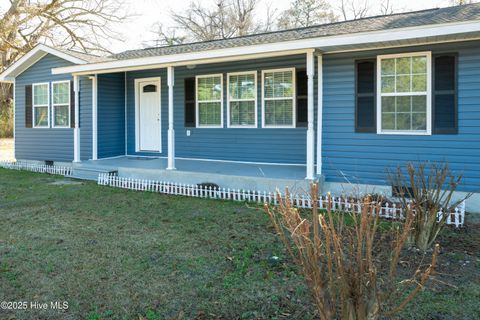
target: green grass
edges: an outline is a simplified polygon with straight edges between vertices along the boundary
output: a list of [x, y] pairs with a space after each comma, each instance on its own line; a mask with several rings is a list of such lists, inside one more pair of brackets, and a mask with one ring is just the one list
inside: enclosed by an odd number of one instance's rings
[[[0, 301], [68, 301], [68, 311], [40, 310], [15, 311], [7, 314], [7, 318], [24, 319], [218, 319], [313, 319], [315, 314], [307, 288], [276, 237], [265, 214], [244, 204], [129, 191], [98, 186], [90, 182], [68, 185], [51, 185], [55, 181], [63, 181], [64, 177], [59, 177], [0, 169]], [[471, 277], [451, 280], [457, 287], [443, 287], [435, 292], [426, 290], [400, 316], [406, 319], [475, 319], [474, 314], [479, 314], [479, 262], [478, 258], [473, 269], [461, 270]], [[455, 251], [444, 255], [453, 263], [465, 259], [464, 253]], [[465, 237], [461, 234], [451, 232], [444, 236], [456, 239], [456, 244]], [[273, 263], [271, 257], [280, 256], [280, 263]], [[6, 313], [0, 310], [0, 319]]]
[[[197, 318], [277, 318], [286, 313], [305, 319], [311, 318], [313, 310], [306, 287], [291, 264], [272, 265], [267, 261], [273, 254], [285, 258], [283, 248], [270, 228], [267, 217], [261, 210], [249, 209], [245, 204], [169, 196], [120, 190], [87, 183], [72, 185], [51, 185], [61, 177], [5, 170], [0, 170], [0, 299], [16, 301], [69, 301], [67, 314], [74, 318], [99, 319], [137, 319], [141, 316], [147, 319]], [[64, 318], [64, 313], [53, 311], [29, 311], [14, 312], [17, 319]]]

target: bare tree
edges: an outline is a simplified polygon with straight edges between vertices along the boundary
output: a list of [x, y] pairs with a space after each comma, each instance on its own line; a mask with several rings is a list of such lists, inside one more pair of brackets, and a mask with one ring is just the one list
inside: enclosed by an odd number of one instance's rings
[[179, 35], [171, 30], [168, 33], [161, 29], [155, 32], [159, 40], [156, 41], [166, 45], [191, 41], [207, 41], [219, 39], [225, 39], [237, 36], [242, 36], [269, 30], [272, 17], [275, 13], [269, 5], [267, 8], [267, 17], [263, 19], [257, 18], [256, 13], [259, 4], [259, 0], [217, 0], [214, 4], [209, 6], [198, 2], [191, 2], [187, 10], [183, 12], [172, 12], [171, 15], [177, 30], [181, 30], [183, 34]]
[[[21, 56], [39, 43], [43, 43], [70, 49], [74, 48], [83, 51], [97, 51], [108, 52], [108, 43], [112, 38], [119, 39], [119, 35], [111, 29], [113, 24], [121, 22], [126, 18], [122, 1], [110, 0], [9, 0], [10, 4], [4, 13], [0, 12], [0, 61], [1, 72]], [[0, 104], [3, 105], [8, 102], [10, 87], [6, 85], [1, 85]]]
[[476, 3], [479, 1], [475, 0], [450, 0], [451, 7], [452, 6], [462, 5]]
[[368, 0], [340, 0], [339, 10], [344, 20], [354, 19], [358, 19], [366, 17], [370, 14], [371, 7]]
[[283, 29], [303, 27], [336, 21], [337, 17], [331, 8], [330, 4], [324, 0], [294, 0], [291, 4], [289, 9], [285, 10], [281, 15], [278, 21], [278, 25], [279, 29]]

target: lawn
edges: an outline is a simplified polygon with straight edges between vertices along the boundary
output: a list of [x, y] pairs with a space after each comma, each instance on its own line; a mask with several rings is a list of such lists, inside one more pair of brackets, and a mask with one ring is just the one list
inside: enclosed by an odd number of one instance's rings
[[[98, 186], [93, 182], [71, 183], [61, 177], [0, 169], [0, 301], [36, 301], [49, 304], [53, 301], [68, 302], [68, 310], [34, 310], [0, 311], [0, 318], [23, 319], [311, 319], [316, 316], [307, 289], [297, 270], [286, 257], [283, 248], [274, 234], [265, 214], [257, 208], [250, 208], [246, 204], [143, 193]], [[457, 244], [441, 254], [441, 258], [450, 265], [444, 271], [459, 270], [452, 278], [441, 276], [441, 282], [450, 279], [452, 284], [434, 283], [401, 316], [406, 319], [474, 319], [479, 313], [480, 289], [478, 247], [480, 242], [477, 233], [468, 228], [462, 231], [448, 231], [441, 237], [444, 241]], [[281, 258], [281, 263], [273, 263], [271, 257], [275, 255]]]

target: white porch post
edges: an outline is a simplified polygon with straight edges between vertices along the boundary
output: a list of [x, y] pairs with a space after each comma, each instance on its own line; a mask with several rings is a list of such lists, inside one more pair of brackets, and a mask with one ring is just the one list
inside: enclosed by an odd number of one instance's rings
[[173, 117], [174, 107], [173, 97], [174, 91], [174, 69], [171, 65], [167, 69], [168, 91], [168, 110], [169, 118], [168, 125], [169, 123], [168, 132], [168, 163], [167, 170], [175, 170], [175, 144], [174, 121], [174, 115]]
[[98, 116], [97, 118], [98, 110], [98, 100], [97, 95], [98, 97], [98, 91], [97, 86], [98, 88], [97, 79], [97, 75], [95, 74], [92, 78], [91, 76], [92, 84], [92, 160], [97, 160], [98, 158], [98, 120], [97, 122]]
[[317, 175], [322, 175], [322, 147], [323, 115], [323, 58], [322, 54], [317, 56], [318, 65], [318, 69], [317, 73], [318, 79], [318, 91], [317, 114], [317, 171]]
[[312, 50], [307, 52], [307, 66], [308, 88], [308, 115], [307, 138], [306, 142], [307, 146], [306, 158], [307, 156], [306, 171], [306, 179], [314, 180], [314, 166], [315, 168], [314, 159], [314, 119], [314, 75], [315, 71], [314, 66], [314, 50]]
[[79, 79], [77, 75], [73, 75], [74, 87], [75, 114], [74, 129], [74, 162], [79, 162], [81, 161], [80, 152], [80, 138], [79, 117], [80, 116], [79, 109], [79, 90], [80, 92], [79, 83]]

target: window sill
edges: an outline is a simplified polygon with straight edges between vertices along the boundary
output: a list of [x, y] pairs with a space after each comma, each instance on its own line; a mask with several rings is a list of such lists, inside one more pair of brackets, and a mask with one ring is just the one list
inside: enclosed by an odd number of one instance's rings
[[377, 134], [382, 135], [407, 135], [426, 136], [431, 136], [432, 134], [431, 132], [425, 131], [383, 131], [379, 130], [378, 132], [377, 130]]

